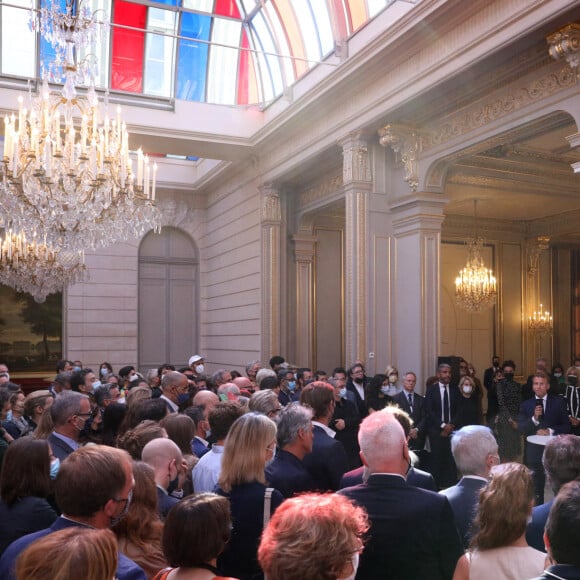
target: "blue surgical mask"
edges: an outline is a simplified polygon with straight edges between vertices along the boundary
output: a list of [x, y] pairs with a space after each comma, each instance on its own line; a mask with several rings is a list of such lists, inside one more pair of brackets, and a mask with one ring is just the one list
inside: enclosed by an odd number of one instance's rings
[[347, 393], [347, 389], [346, 388], [342, 388], [339, 392], [339, 396], [342, 398], [346, 398]]
[[108, 369], [106, 368], [101, 368], [100, 371], [101, 376], [106, 377], [108, 374]]
[[385, 385], [381, 386], [381, 392], [386, 395], [388, 394], [390, 389], [389, 386], [383, 386]]
[[294, 391], [296, 387], [296, 381], [288, 381], [288, 388], [290, 391]]
[[181, 406], [182, 405], [188, 402], [190, 395], [189, 393], [180, 393], [178, 396], [178, 402]]
[[56, 477], [58, 473], [60, 466], [60, 462], [59, 458], [55, 458], [52, 462], [51, 460], [50, 469], [50, 478], [54, 480]]
[[93, 392], [102, 385], [101, 381], [99, 380], [97, 380], [92, 383], [92, 388]]
[[77, 366], [74, 366], [73, 368], [73, 372], [80, 372], [82, 370], [81, 367]]

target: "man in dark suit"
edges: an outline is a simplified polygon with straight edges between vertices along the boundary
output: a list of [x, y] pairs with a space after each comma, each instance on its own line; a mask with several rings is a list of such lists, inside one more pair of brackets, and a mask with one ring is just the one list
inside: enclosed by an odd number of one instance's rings
[[317, 491], [336, 491], [339, 487], [341, 477], [347, 470], [348, 466], [346, 453], [342, 444], [334, 438], [335, 432], [328, 426], [334, 411], [334, 389], [330, 384], [320, 381], [316, 381], [305, 386], [300, 395], [300, 404], [310, 407], [313, 412], [313, 431], [314, 437], [312, 451], [304, 457], [304, 464], [312, 477]]
[[72, 391], [63, 391], [55, 400], [50, 410], [51, 416], [54, 426], [54, 431], [49, 435], [48, 440], [55, 456], [62, 462], [75, 450], [79, 447], [79, 439], [81, 431], [83, 430], [87, 421], [91, 416], [91, 408], [90, 401], [87, 395]]
[[411, 486], [405, 478], [410, 466], [410, 454], [403, 429], [392, 413], [385, 409], [370, 415], [362, 422], [359, 434], [361, 456], [370, 473], [367, 483], [344, 489], [338, 492], [352, 500], [367, 511], [371, 525], [370, 537], [361, 556], [356, 580], [374, 580], [378, 578], [387, 578], [411, 580], [448, 580], [452, 578], [456, 563], [463, 551], [461, 542], [453, 520], [453, 514], [447, 498], [438, 494]]
[[495, 354], [492, 359], [492, 366], [484, 371], [483, 383], [488, 392], [491, 387], [495, 373], [501, 370], [500, 363], [500, 358]]
[[348, 463], [348, 468], [351, 469], [361, 466], [358, 442], [358, 430], [361, 420], [352, 392], [347, 391], [346, 386], [346, 381], [341, 378], [336, 378], [332, 377], [327, 381], [334, 387], [334, 399], [335, 403], [334, 412], [329, 426], [336, 434], [335, 438], [343, 444], [347, 455]]
[[[134, 482], [131, 459], [125, 451], [105, 446], [88, 446], [75, 451], [62, 463], [55, 484], [56, 502], [62, 510], [63, 515], [56, 520], [51, 527], [22, 537], [11, 544], [0, 558], [0, 579], [7, 580], [15, 580], [14, 569], [18, 556], [34, 541], [56, 531], [75, 526], [103, 529], [113, 525], [126, 515], [130, 504]], [[142, 569], [119, 551], [116, 578], [120, 580], [146, 580], [146, 575]]]
[[551, 564], [537, 580], [551, 580], [555, 579], [568, 580], [580, 580], [580, 481], [576, 480], [564, 485], [555, 499], [546, 524], [544, 539]]
[[403, 382], [403, 391], [397, 394], [393, 398], [393, 402], [406, 412], [407, 412], [413, 421], [413, 426], [410, 432], [409, 447], [422, 459], [423, 452], [426, 434], [426, 418], [424, 401], [424, 397], [415, 392], [416, 382], [416, 376], [414, 372], [408, 372], [404, 375]]
[[472, 532], [472, 524], [476, 514], [480, 490], [487, 484], [492, 466], [499, 465], [498, 444], [489, 428], [477, 425], [471, 425], [462, 428], [454, 433], [451, 440], [452, 453], [457, 466], [462, 475], [461, 480], [454, 486], [440, 492], [447, 497], [453, 510], [455, 522], [465, 548], [469, 548]]
[[[549, 483], [556, 497], [560, 490], [563, 485], [580, 477], [580, 437], [569, 434], [550, 439], [545, 446], [542, 461]], [[546, 551], [544, 543], [544, 532], [549, 513], [554, 501], [552, 500], [544, 504], [534, 507], [532, 511], [532, 520], [528, 525], [526, 531], [526, 541], [532, 547], [541, 551]]]
[[[538, 370], [534, 375], [532, 386], [535, 396], [521, 403], [518, 419], [518, 427], [523, 436], [537, 435], [546, 437], [546, 443], [548, 436], [569, 433], [571, 429], [567, 411], [565, 399], [548, 394], [550, 384], [547, 373]], [[527, 466], [533, 470], [536, 505], [544, 503], [545, 474], [542, 464], [543, 445], [532, 443], [526, 440], [525, 456]]]
[[367, 416], [368, 410], [365, 401], [365, 390], [369, 380], [366, 376], [364, 366], [358, 362], [352, 365], [349, 370], [349, 376], [346, 385], [347, 391], [353, 394], [354, 399], [356, 403], [357, 409], [360, 417], [363, 418]]
[[[407, 474], [407, 484], [432, 491], [436, 491], [436, 487], [432, 475], [420, 469], [411, 466]], [[364, 466], [345, 473], [341, 479], [340, 489], [365, 483], [368, 478], [368, 470]], [[385, 411], [393, 414], [403, 428], [408, 444], [410, 440], [410, 433], [413, 431], [411, 418], [407, 412], [400, 408], [395, 406], [387, 406]]]
[[449, 487], [457, 483], [457, 471], [451, 450], [450, 437], [455, 427], [455, 420], [459, 395], [457, 388], [450, 386], [451, 376], [451, 365], [443, 363], [438, 366], [438, 381], [427, 388], [425, 399], [426, 419], [431, 451], [430, 466], [431, 472], [439, 489]]
[[266, 476], [269, 486], [274, 487], [286, 498], [292, 497], [296, 494], [315, 490], [316, 486], [310, 474], [303, 463], [304, 456], [312, 451], [313, 439], [312, 412], [309, 408], [293, 403], [281, 410], [277, 422], [277, 450], [275, 458], [266, 468]]

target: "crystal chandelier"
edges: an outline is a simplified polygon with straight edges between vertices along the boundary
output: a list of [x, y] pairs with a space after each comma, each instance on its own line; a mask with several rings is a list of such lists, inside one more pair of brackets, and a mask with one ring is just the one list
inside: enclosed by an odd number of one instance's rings
[[483, 245], [483, 241], [481, 237], [468, 241], [468, 257], [466, 266], [461, 270], [455, 280], [455, 284], [456, 300], [459, 306], [471, 312], [478, 312], [495, 304], [497, 293], [496, 279], [493, 274], [492, 270], [485, 267], [482, 255]]
[[533, 314], [528, 317], [528, 328], [533, 332], [539, 334], [549, 334], [552, 332], [553, 322], [553, 318], [549, 311], [543, 309], [543, 304], [539, 304], [539, 310], [533, 312]]
[[[19, 97], [19, 112], [5, 117], [3, 158], [0, 164], [0, 225], [43, 240], [52, 248], [74, 251], [106, 246], [145, 233], [148, 229], [160, 230], [160, 211], [155, 207], [156, 168], [139, 149], [136, 173], [133, 168], [128, 146], [128, 133], [119, 107], [114, 118], [102, 117], [93, 81], [95, 73], [88, 58], [78, 62], [80, 51], [93, 43], [97, 28], [102, 25], [83, 3], [67, 0], [65, 13], [56, 2], [39, 11], [40, 33], [55, 47], [56, 59], [52, 68], [62, 70], [65, 79], [63, 89], [57, 93], [51, 92], [45, 72], [39, 96], [29, 98], [28, 106], [24, 107], [24, 99]], [[91, 81], [86, 97], [78, 96], [75, 86], [87, 78]]]
[[43, 303], [49, 294], [62, 291], [69, 285], [85, 280], [87, 276], [84, 260], [84, 253], [80, 251], [56, 251], [49, 248], [46, 244], [28, 240], [25, 235], [5, 230], [0, 238], [0, 283], [7, 285], [20, 292], [25, 292], [31, 294], [36, 302]]
[[[466, 266], [461, 270], [455, 280], [455, 295], [458, 306], [474, 314], [494, 305], [497, 297], [497, 288], [496, 279], [491, 269], [485, 268], [483, 257], [483, 239], [475, 235], [468, 243], [468, 257]], [[477, 200], [474, 200], [474, 218], [477, 226]]]

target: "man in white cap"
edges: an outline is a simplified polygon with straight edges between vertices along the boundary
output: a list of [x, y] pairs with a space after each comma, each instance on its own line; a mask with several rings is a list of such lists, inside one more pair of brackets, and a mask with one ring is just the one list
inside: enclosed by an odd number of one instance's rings
[[204, 374], [205, 367], [204, 366], [204, 359], [200, 355], [196, 354], [189, 358], [188, 364], [195, 377], [197, 377]]

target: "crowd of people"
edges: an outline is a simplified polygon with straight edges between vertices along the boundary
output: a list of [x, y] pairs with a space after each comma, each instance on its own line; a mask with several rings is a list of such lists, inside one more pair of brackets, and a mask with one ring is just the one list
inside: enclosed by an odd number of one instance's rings
[[[208, 376], [203, 357], [193, 354], [187, 367], [177, 369], [168, 364], [141, 374], [132, 365], [115, 370], [105, 361], [96, 372], [75, 361], [59, 361], [51, 388], [24, 393], [0, 363], [0, 580], [81, 577], [91, 580], [181, 580], [261, 580], [433, 579], [450, 580], [559, 578], [580, 579], [580, 358], [566, 372], [559, 363], [549, 373], [543, 358], [525, 385], [515, 382], [515, 363], [494, 358], [481, 383], [469, 362], [441, 363], [420, 395], [415, 372], [400, 373], [394, 365], [369, 378], [362, 362], [328, 372], [291, 366], [280, 356], [271, 357], [268, 367], [252, 360], [242, 373], [221, 368]], [[546, 479], [555, 497], [544, 504]]]

